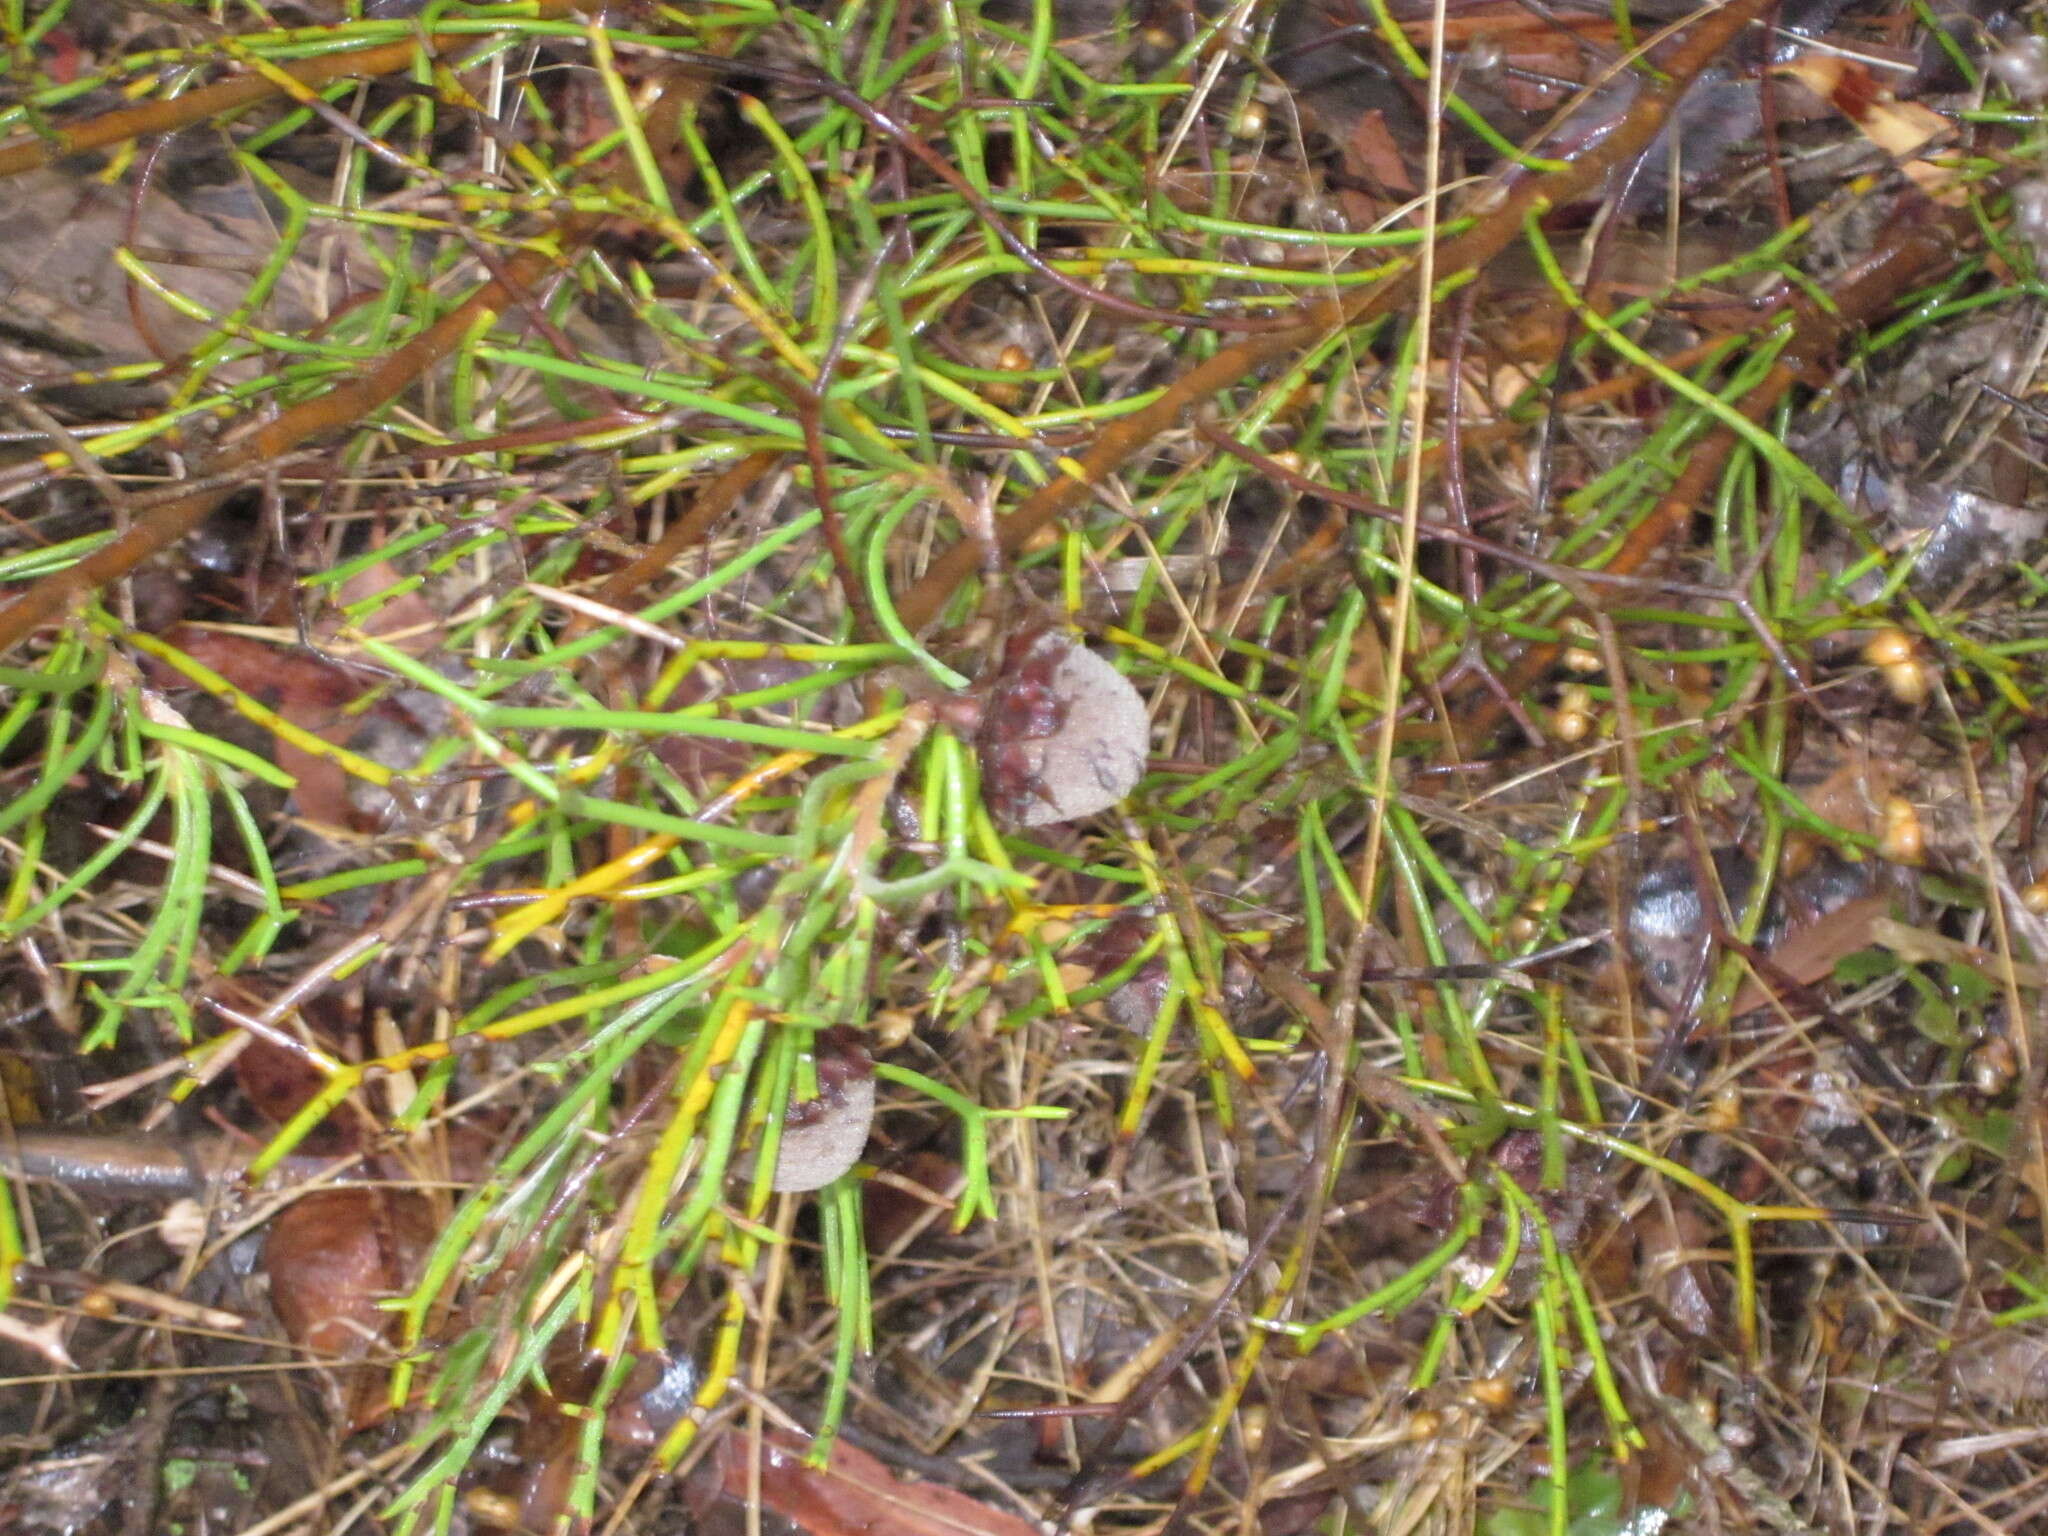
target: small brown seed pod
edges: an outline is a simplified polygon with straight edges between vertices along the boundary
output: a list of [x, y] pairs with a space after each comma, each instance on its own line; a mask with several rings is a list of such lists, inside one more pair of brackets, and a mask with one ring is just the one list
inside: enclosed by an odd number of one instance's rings
[[1925, 858], [1925, 833], [1916, 810], [1910, 801], [1896, 795], [1888, 797], [1884, 802], [1882, 832], [1879, 845], [1879, 855], [1891, 862], [1908, 865], [1919, 865]]

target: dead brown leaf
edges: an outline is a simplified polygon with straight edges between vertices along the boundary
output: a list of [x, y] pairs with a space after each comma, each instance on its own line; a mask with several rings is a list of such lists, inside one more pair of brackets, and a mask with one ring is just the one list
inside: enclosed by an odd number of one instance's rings
[[[879, 1459], [843, 1442], [834, 1445], [829, 1466], [820, 1469], [805, 1462], [803, 1448], [791, 1437], [772, 1433], [763, 1443], [759, 1498], [764, 1509], [796, 1523], [812, 1536], [1038, 1536], [1038, 1527], [1028, 1520], [996, 1509], [960, 1491], [930, 1481], [897, 1479]], [[728, 1462], [724, 1492], [742, 1502], [749, 1497], [747, 1458], [737, 1454]]]

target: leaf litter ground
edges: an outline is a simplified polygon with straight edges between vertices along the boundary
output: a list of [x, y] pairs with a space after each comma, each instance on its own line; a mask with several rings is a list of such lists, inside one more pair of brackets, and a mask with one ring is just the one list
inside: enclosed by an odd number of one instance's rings
[[0, 102], [0, 358], [9, 424], [0, 469], [0, 1061], [13, 1189], [0, 1230], [0, 1513], [24, 1531], [1105, 1530], [1321, 1531], [2024, 1530], [2041, 1520], [2043, 1035], [2040, 418], [2043, 41], [2032, 13], [1807, 3], [1719, 8], [1358, 5], [636, 8], [16, 5]]

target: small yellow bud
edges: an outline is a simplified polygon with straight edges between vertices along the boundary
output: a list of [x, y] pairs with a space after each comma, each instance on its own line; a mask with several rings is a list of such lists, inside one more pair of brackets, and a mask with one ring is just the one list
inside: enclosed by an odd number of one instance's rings
[[1910, 801], [1898, 796], [1889, 796], [1883, 805], [1883, 824], [1879, 847], [1880, 856], [1895, 863], [1917, 865], [1923, 861], [1925, 854], [1924, 830], [1916, 810]]
[[1489, 1412], [1497, 1412], [1509, 1406], [1515, 1398], [1514, 1384], [1507, 1376], [1496, 1375], [1477, 1379], [1468, 1384], [1466, 1391], [1469, 1398], [1475, 1405]]
[[1731, 1084], [1718, 1089], [1708, 1100], [1702, 1116], [1703, 1128], [1718, 1134], [1726, 1134], [1738, 1128], [1742, 1121], [1740, 1090]]
[[1897, 702], [1910, 706], [1917, 706], [1926, 702], [1930, 691], [1925, 666], [1916, 662], [1906, 662], [1883, 668], [1883, 674], [1887, 688]]
[[1918, 651], [1911, 636], [1897, 628], [1886, 628], [1875, 633], [1865, 644], [1862, 651], [1863, 659], [1874, 667], [1885, 668], [1914, 660]]

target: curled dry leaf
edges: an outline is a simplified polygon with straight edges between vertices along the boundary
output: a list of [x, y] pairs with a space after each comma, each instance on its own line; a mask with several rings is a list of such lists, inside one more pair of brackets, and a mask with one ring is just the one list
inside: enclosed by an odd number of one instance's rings
[[[7, 240], [0, 243], [0, 322], [14, 366], [39, 369], [52, 353], [90, 371], [154, 354], [166, 361], [205, 340], [209, 324], [183, 305], [218, 315], [235, 312], [251, 291], [244, 265], [249, 251], [271, 249], [273, 225], [256, 183], [245, 175], [238, 182], [204, 184], [203, 148], [182, 145], [164, 153], [158, 173], [133, 189], [57, 166], [9, 179]], [[293, 334], [318, 324], [326, 311], [318, 266], [301, 258], [285, 260], [267, 299], [249, 319]], [[178, 307], [134, 281], [113, 254], [138, 237], [123, 231], [146, 229], [148, 270], [178, 297]], [[229, 364], [225, 377], [240, 378], [258, 370], [253, 363]], [[123, 386], [100, 385], [101, 399], [120, 400]], [[162, 385], [133, 386], [152, 396]]]
[[[1111, 976], [1129, 967], [1156, 928], [1153, 918], [1127, 913], [1115, 918], [1074, 945], [1069, 956], [1093, 980]], [[1102, 1010], [1113, 1023], [1133, 1032], [1148, 1033], [1158, 1017], [1168, 989], [1169, 977], [1165, 961], [1156, 955], [1137, 968], [1100, 1002]]]
[[[363, 1360], [382, 1345], [396, 1317], [377, 1303], [408, 1288], [435, 1233], [430, 1204], [422, 1197], [373, 1188], [339, 1188], [312, 1193], [286, 1207], [271, 1223], [262, 1255], [273, 1307], [288, 1339], [320, 1360]], [[341, 1392], [351, 1427], [362, 1428], [382, 1415], [381, 1371], [358, 1367], [345, 1373]]]
[[[1874, 894], [1857, 897], [1807, 923], [1790, 929], [1786, 937], [1771, 948], [1768, 956], [1777, 974], [1803, 987], [1826, 980], [1840, 961], [1874, 943], [1875, 924], [1886, 917], [1891, 905], [1889, 896]], [[1778, 991], [1770, 981], [1751, 977], [1737, 995], [1729, 1015], [1735, 1018], [1769, 1003]]]
[[1682, 1334], [1697, 1339], [1711, 1339], [1727, 1322], [1725, 1300], [1717, 1296], [1714, 1272], [1699, 1257], [1712, 1251], [1713, 1237], [1698, 1212], [1684, 1205], [1668, 1206], [1652, 1201], [1632, 1221], [1642, 1278], [1662, 1309], [1665, 1319]]
[[1973, 969], [2001, 983], [2009, 970], [2016, 984], [2025, 987], [2048, 987], [2048, 965], [2008, 959], [1993, 951], [1971, 945], [1926, 928], [1918, 927], [1883, 916], [1870, 923], [1870, 941], [1893, 952], [1903, 963], [1956, 965]]
[[0, 1314], [0, 1340], [13, 1344], [41, 1358], [60, 1371], [77, 1370], [76, 1362], [68, 1354], [63, 1335], [68, 1320], [61, 1317], [52, 1317], [39, 1324], [30, 1324], [8, 1314]]
[[792, 1101], [785, 1112], [772, 1186], [777, 1192], [808, 1192], [829, 1184], [850, 1170], [864, 1149], [876, 1106], [873, 1065], [859, 1031], [843, 1025], [820, 1031], [815, 1046], [819, 1094], [815, 1099]]
[[1979, 1345], [1969, 1366], [1957, 1373], [1966, 1390], [1990, 1403], [2014, 1406], [2039, 1403], [2048, 1398], [2048, 1339], [2036, 1328], [2016, 1327], [1994, 1331]]
[[1047, 626], [1022, 629], [1007, 642], [1001, 668], [988, 696], [977, 738], [986, 798], [999, 820], [1009, 826], [1044, 827], [1089, 816], [1114, 806], [1134, 789], [1145, 769], [1151, 723], [1143, 699], [1129, 681], [1107, 662], [1058, 628]]
[[1933, 200], [1958, 205], [1963, 199], [1954, 169], [1936, 164], [1918, 153], [1952, 136], [1954, 126], [1937, 112], [1919, 102], [1897, 99], [1862, 62], [1818, 50], [1805, 52], [1778, 67], [1778, 73], [1798, 81], [1853, 121], [1870, 142], [1901, 165], [1902, 172]]
[[[842, 1441], [833, 1446], [827, 1467], [810, 1466], [801, 1443], [776, 1431], [764, 1437], [758, 1491], [760, 1505], [813, 1536], [962, 1536], [1034, 1536], [1039, 1528], [1032, 1522], [935, 1482], [897, 1478], [879, 1459]], [[754, 1496], [745, 1454], [733, 1454], [725, 1461], [723, 1494], [744, 1504]]]
[[[364, 714], [352, 709], [372, 687], [369, 675], [356, 673], [323, 658], [249, 637], [180, 625], [165, 633], [165, 640], [295, 726], [327, 742], [401, 770], [414, 764], [433, 734], [435, 701], [417, 690], [380, 700]], [[310, 751], [281, 735], [271, 743], [272, 759], [298, 782], [293, 796], [302, 817], [321, 825], [367, 831], [380, 827], [391, 798], [383, 790], [371, 797], [333, 758]], [[184, 689], [189, 681], [160, 664], [151, 664], [151, 678], [161, 686]], [[394, 603], [393, 610], [409, 613], [411, 608]]]
[[[1694, 861], [1682, 852], [1654, 862], [1645, 869], [1630, 908], [1629, 949], [1653, 995], [1671, 1007], [1684, 1003], [1686, 988], [1704, 976], [1716, 908], [1724, 897], [1731, 911], [1739, 912], [1748, 900], [1757, 876], [1753, 860], [1740, 848], [1724, 847], [1713, 852], [1713, 878], [1720, 891], [1702, 891]], [[1847, 863], [1824, 851], [1774, 893], [1755, 941], [1772, 962], [1772, 983], [1788, 978], [1801, 987], [1826, 979], [1839, 959], [1873, 943], [1871, 924], [1888, 912], [1889, 899], [1874, 887], [1868, 865]], [[1752, 978], [1735, 1000], [1731, 1018], [1767, 1004], [1778, 988]]]

